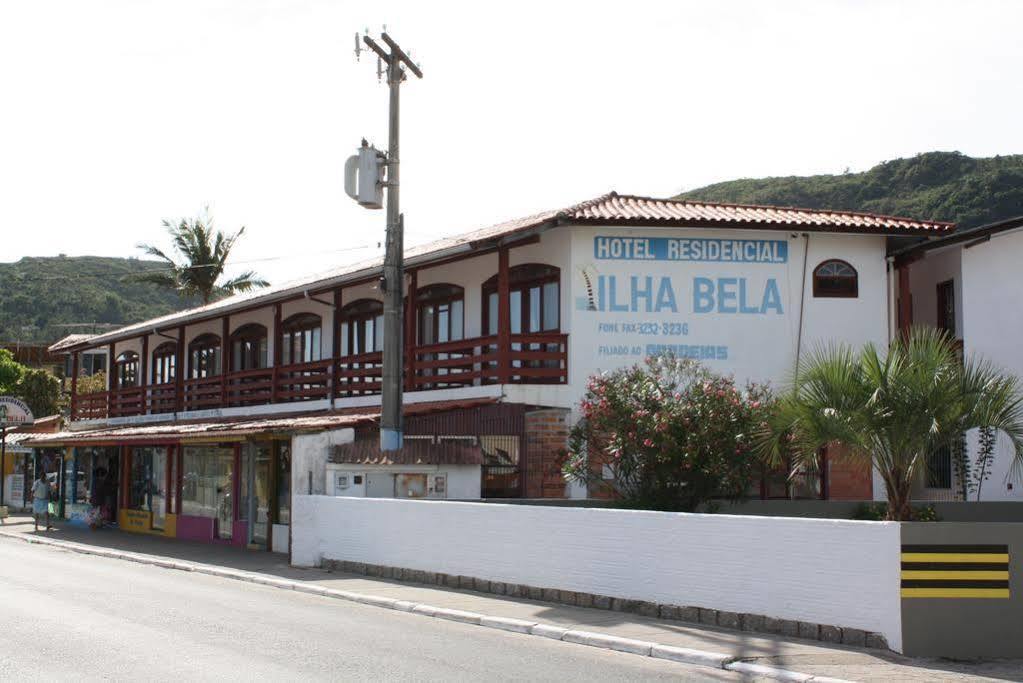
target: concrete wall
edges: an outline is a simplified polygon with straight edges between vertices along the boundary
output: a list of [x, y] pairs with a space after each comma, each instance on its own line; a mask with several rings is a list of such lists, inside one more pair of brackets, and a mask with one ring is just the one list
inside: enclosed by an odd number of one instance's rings
[[[648, 354], [649, 347], [663, 344], [713, 347], [724, 351], [702, 361], [715, 371], [733, 374], [742, 382], [749, 379], [781, 386], [790, 381], [798, 345], [803, 352], [817, 344], [837, 341], [857, 346], [870, 341], [884, 348], [888, 338], [887, 302], [888, 296], [884, 238], [865, 235], [799, 234], [775, 231], [634, 228], [573, 228], [571, 279], [572, 321], [573, 336], [570, 340], [570, 383], [580, 395], [588, 377], [598, 372], [634, 364]], [[644, 258], [601, 259], [594, 254], [597, 236], [635, 238], [684, 238], [781, 242], [787, 251], [784, 259], [767, 262], [675, 261]], [[811, 273], [820, 262], [836, 258], [849, 262], [859, 274], [858, 298], [814, 298]], [[701, 313], [694, 302], [695, 278], [734, 278], [730, 285], [734, 297], [725, 305]], [[653, 285], [653, 311], [647, 305], [648, 298], [631, 297], [634, 282]], [[666, 279], [674, 296], [671, 305], [656, 305]], [[777, 293], [777, 306], [761, 306], [770, 287]], [[676, 323], [685, 327], [666, 328], [663, 323]], [[615, 297], [610, 294], [611, 280], [615, 282]], [[802, 338], [800, 343], [800, 309], [802, 313]]]
[[[901, 601], [904, 652], [916, 656], [935, 656], [955, 658], [1004, 657], [1023, 657], [1023, 590], [1019, 581], [1023, 567], [1023, 524], [999, 523], [908, 523], [902, 525], [902, 550], [927, 553], [931, 570], [938, 569], [942, 562], [955, 564], [945, 566], [955, 570], [947, 576], [958, 581], [971, 581], [972, 589], [953, 588], [946, 597], [910, 597], [904, 592]], [[983, 581], [1007, 574], [1009, 588], [1005, 596], [974, 597], [971, 593], [979, 587], [994, 585]], [[971, 570], [970, 562], [962, 563], [964, 552], [967, 557], [986, 558], [986, 566]], [[936, 577], [921, 582], [929, 586], [948, 585], [944, 578]], [[1003, 567], [1002, 571], [990, 571], [995, 566]], [[903, 555], [903, 562], [913, 557]], [[904, 574], [903, 582], [910, 578]]]
[[348, 560], [662, 603], [695, 606], [881, 632], [896, 651], [902, 646], [899, 607], [899, 526], [891, 523], [748, 517], [580, 508], [307, 496], [296, 496], [293, 503], [292, 562], [299, 566], [316, 566], [323, 560]]
[[[968, 354], [978, 354], [1003, 369], [1023, 379], [1023, 305], [1018, 298], [1023, 289], [1023, 274], [1019, 266], [1019, 257], [1023, 252], [1023, 232], [1015, 231], [992, 236], [990, 241], [962, 250], [962, 271], [963, 289], [962, 298], [964, 351]], [[1008, 477], [1013, 454], [1007, 438], [1000, 434], [995, 455], [995, 466], [988, 481], [983, 484], [982, 500], [1008, 500], [1023, 501], [1023, 482], [1015, 481]], [[976, 446], [975, 434], [971, 445]]]
[[961, 266], [962, 249], [957, 246], [927, 253], [923, 259], [910, 264], [910, 284], [912, 299], [912, 315], [914, 324], [937, 326], [937, 284], [953, 279], [956, 309], [956, 337], [962, 339], [963, 325], [962, 292], [963, 280]]
[[292, 439], [292, 488], [293, 496], [304, 495], [333, 495], [332, 487], [328, 492], [326, 478], [326, 466], [331, 446], [354, 441], [354, 429], [347, 428], [338, 430], [296, 435]]

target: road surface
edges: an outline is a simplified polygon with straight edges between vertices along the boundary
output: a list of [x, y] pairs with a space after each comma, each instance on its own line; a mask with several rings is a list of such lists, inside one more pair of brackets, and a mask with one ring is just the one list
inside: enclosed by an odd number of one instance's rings
[[214, 577], [77, 554], [0, 538], [0, 680], [254, 680], [508, 680], [730, 680], [744, 680], [737, 674], [488, 629]]

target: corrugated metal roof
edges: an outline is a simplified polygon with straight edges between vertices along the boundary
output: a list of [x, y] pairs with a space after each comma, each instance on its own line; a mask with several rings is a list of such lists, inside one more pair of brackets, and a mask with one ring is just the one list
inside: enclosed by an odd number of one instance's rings
[[[405, 251], [406, 265], [412, 266], [442, 259], [480, 245], [524, 233], [572, 224], [655, 225], [666, 227], [765, 229], [868, 233], [882, 235], [907, 235], [938, 236], [954, 231], [954, 224], [856, 212], [687, 201], [617, 194], [613, 192], [563, 208], [549, 210], [411, 248]], [[234, 310], [331, 287], [375, 275], [384, 261], [379, 257], [266, 288], [238, 294], [203, 306], [163, 316], [94, 336], [84, 342], [61, 348], [92, 346], [210, 317]]]
[[[93, 429], [40, 434], [23, 434], [20, 445], [36, 447], [96, 443], [139, 443], [182, 440], [191, 441], [224, 439], [272, 433], [312, 432], [351, 427], [377, 421], [381, 415], [379, 405], [319, 413], [233, 419], [187, 421], [153, 424], [110, 426]], [[405, 404], [404, 415], [411, 416], [475, 407], [493, 403], [496, 398], [439, 401]]]
[[448, 442], [436, 444], [430, 442], [415, 440], [407, 440], [399, 451], [383, 453], [380, 449], [379, 441], [375, 439], [365, 439], [351, 443], [336, 445], [332, 448], [330, 459], [331, 463], [374, 465], [481, 465], [483, 461], [483, 452], [479, 446]]

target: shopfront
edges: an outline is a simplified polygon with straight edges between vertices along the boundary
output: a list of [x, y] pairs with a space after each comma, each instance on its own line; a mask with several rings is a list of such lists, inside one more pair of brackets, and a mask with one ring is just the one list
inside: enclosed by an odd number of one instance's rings
[[118, 500], [120, 464], [117, 447], [79, 447], [70, 449], [70, 455], [65, 457], [63, 472], [62, 495], [64, 516], [68, 520], [84, 524], [95, 523], [112, 524], [118, 521]]
[[[101, 522], [118, 526], [122, 531], [278, 552], [288, 553], [291, 503], [292, 436], [287, 432], [247, 429], [245, 435], [231, 434], [229, 427], [238, 428], [245, 423], [226, 422], [202, 435], [194, 424], [185, 429], [172, 425], [152, 427], [143, 438], [135, 427], [113, 427], [55, 433], [31, 438], [25, 446], [33, 449], [30, 457], [16, 461], [16, 476], [9, 477], [8, 492], [14, 486], [19, 492], [11, 498], [30, 507], [31, 499], [26, 493], [39, 472], [44, 472], [53, 489], [55, 513], [75, 523], [94, 525]], [[293, 418], [281, 419], [281, 427], [291, 426]]]
[[288, 527], [290, 523], [290, 471], [291, 467], [290, 440], [266, 440], [245, 443], [242, 449], [240, 491], [239, 520], [245, 526], [246, 542], [250, 547], [269, 549], [286, 547]]
[[122, 505], [118, 517], [121, 527], [128, 531], [174, 536], [176, 518], [171, 503], [169, 492], [173, 491], [175, 466], [173, 445], [146, 445], [124, 448], [122, 457], [124, 489], [121, 498]]

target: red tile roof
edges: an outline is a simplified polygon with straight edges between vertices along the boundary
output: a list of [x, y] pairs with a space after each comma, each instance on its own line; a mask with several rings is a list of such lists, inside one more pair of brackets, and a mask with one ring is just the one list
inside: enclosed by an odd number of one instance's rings
[[329, 461], [335, 463], [373, 465], [481, 465], [483, 461], [483, 452], [480, 446], [448, 442], [436, 444], [418, 440], [407, 440], [399, 451], [383, 453], [380, 449], [379, 441], [375, 439], [366, 439], [355, 442], [333, 446]]
[[[919, 220], [857, 212], [703, 202], [624, 195], [613, 192], [564, 208], [550, 210], [406, 249], [406, 266], [426, 264], [468, 249], [520, 234], [543, 231], [562, 225], [600, 225], [791, 230], [886, 235], [942, 236], [951, 233], [955, 227], [953, 223]], [[270, 287], [239, 294], [203, 306], [130, 325], [80, 341], [63, 340], [50, 349], [86, 348], [176, 325], [212, 318], [235, 309], [268, 303], [292, 296], [321, 292], [343, 283], [363, 279], [379, 273], [383, 263], [381, 257], [334, 269]]]
[[874, 232], [879, 234], [906, 233], [936, 235], [949, 233], [955, 228], [954, 223], [918, 220], [859, 212], [719, 203], [653, 198], [613, 193], [570, 207], [558, 215], [572, 221], [601, 224], [623, 222], [649, 223], [683, 227], [730, 226], [811, 230]]

